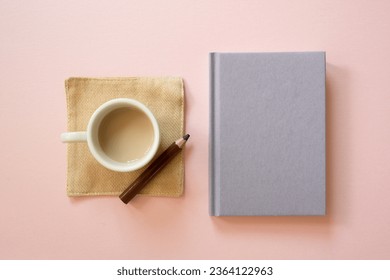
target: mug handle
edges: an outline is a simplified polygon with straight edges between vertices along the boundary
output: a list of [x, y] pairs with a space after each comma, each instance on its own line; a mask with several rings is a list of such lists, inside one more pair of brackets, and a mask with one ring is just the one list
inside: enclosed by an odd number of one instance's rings
[[87, 140], [87, 132], [85, 131], [81, 131], [77, 132], [66, 132], [61, 134], [61, 140], [63, 143], [74, 142], [86, 142]]

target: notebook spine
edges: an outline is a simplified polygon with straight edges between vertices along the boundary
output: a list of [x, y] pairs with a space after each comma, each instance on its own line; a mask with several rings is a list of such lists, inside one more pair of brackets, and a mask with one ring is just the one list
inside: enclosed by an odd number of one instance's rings
[[209, 114], [209, 212], [210, 216], [218, 216], [218, 200], [217, 202], [218, 194], [217, 174], [216, 169], [216, 143], [217, 139], [216, 130], [216, 96], [217, 92], [216, 83], [216, 53], [210, 53], [209, 60], [210, 73], [209, 82], [210, 87], [209, 90], [209, 105], [210, 103]]

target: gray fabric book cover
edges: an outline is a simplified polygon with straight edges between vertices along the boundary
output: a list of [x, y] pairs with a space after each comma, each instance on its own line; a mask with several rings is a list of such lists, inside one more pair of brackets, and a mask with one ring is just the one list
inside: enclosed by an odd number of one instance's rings
[[325, 135], [325, 52], [295, 52], [290, 53], [210, 53], [210, 148], [209, 152], [210, 204], [210, 215], [223, 216], [325, 215], [326, 207], [326, 164]]

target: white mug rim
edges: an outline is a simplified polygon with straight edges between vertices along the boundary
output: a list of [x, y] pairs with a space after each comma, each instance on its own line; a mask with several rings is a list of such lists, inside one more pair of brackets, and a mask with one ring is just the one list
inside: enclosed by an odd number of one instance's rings
[[[127, 172], [137, 170], [148, 164], [153, 158], [157, 152], [160, 142], [160, 138], [159, 127], [156, 119], [150, 110], [142, 103], [136, 100], [128, 98], [118, 98], [107, 101], [95, 110], [90, 119], [87, 128], [87, 143], [90, 151], [96, 160], [105, 167], [111, 170], [121, 172]], [[128, 106], [135, 107], [145, 113], [152, 124], [154, 133], [154, 139], [151, 147], [145, 156], [141, 159], [131, 162], [123, 163], [112, 160], [101, 150], [97, 147], [96, 141], [98, 144], [97, 134], [97, 130], [101, 120], [108, 114], [114, 110], [122, 107], [126, 107]]]

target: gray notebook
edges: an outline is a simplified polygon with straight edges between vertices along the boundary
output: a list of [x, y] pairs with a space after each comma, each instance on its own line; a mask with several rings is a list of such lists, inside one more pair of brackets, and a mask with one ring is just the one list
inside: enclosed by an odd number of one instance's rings
[[302, 52], [300, 53], [210, 53], [210, 149], [209, 153], [210, 201], [210, 215], [219, 216], [325, 215], [326, 205], [326, 168], [325, 133], [325, 52]]

